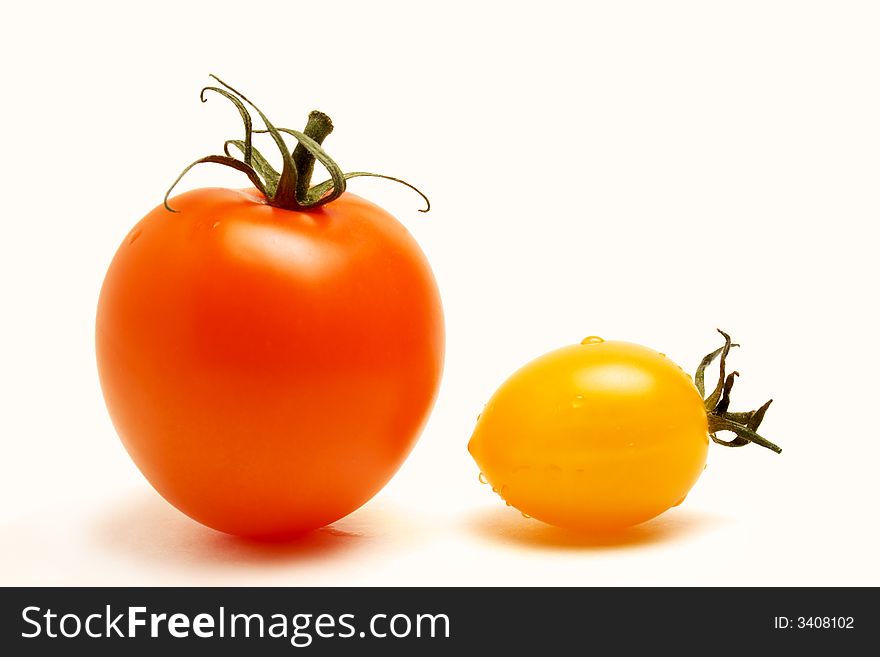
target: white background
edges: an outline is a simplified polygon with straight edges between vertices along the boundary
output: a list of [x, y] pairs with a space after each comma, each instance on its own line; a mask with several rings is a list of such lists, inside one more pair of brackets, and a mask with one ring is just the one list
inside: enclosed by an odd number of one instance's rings
[[[405, 2], [13, 3], [3, 7], [0, 208], [0, 583], [5, 584], [582, 584], [878, 584], [877, 277], [880, 158], [880, 9], [871, 2], [544, 2]], [[221, 99], [197, 100], [211, 71], [254, 98], [277, 124], [299, 127], [310, 108], [326, 110], [338, 127], [325, 146], [346, 170], [366, 169], [405, 177], [428, 191], [435, 208], [426, 216], [409, 190], [382, 181], [356, 180], [350, 188], [391, 210], [413, 232], [433, 264], [446, 307], [448, 354], [441, 394], [426, 430], [407, 463], [378, 497], [348, 518], [290, 545], [261, 545], [217, 534], [183, 517], [155, 494], [121, 448], [102, 403], [93, 355], [93, 314], [102, 277], [116, 248], [132, 225], [157, 203], [182, 166], [239, 134], [239, 118]], [[753, 446], [734, 451], [712, 446], [708, 468], [683, 506], [612, 541], [591, 542], [522, 518], [481, 485], [465, 447], [480, 407], [508, 374], [532, 357], [592, 334], [651, 345], [688, 369], [718, 344], [717, 325], [741, 343], [732, 364], [743, 373], [733, 402], [744, 410], [775, 397], [762, 431], [785, 448], [782, 457]], [[247, 184], [238, 174], [208, 165], [192, 173], [181, 187]]]

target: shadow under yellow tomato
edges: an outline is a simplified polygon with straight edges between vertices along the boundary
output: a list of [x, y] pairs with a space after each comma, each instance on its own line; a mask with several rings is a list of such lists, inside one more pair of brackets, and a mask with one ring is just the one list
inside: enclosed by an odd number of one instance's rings
[[629, 526], [651, 519], [684, 499], [704, 469], [709, 443], [707, 415], [703, 399], [689, 376], [664, 355], [636, 344], [587, 338], [580, 344], [559, 349], [530, 362], [507, 379], [484, 408], [468, 447], [487, 481], [510, 504], [529, 516], [563, 528], [600, 531]]

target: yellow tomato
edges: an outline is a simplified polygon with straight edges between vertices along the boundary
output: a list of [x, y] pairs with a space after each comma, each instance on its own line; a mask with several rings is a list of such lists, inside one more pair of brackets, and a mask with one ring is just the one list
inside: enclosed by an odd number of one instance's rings
[[665, 355], [635, 344], [592, 338], [544, 355], [519, 369], [501, 386], [483, 410], [468, 447], [482, 472], [482, 476], [509, 504], [530, 516], [561, 527], [594, 531], [611, 530], [643, 522], [682, 502], [704, 469], [709, 443], [708, 415], [702, 398], [692, 379]]

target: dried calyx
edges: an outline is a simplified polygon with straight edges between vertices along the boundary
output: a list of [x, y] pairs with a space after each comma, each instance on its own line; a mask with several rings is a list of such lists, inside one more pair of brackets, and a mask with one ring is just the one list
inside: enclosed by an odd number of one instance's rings
[[[200, 99], [206, 103], [206, 92], [214, 92], [229, 100], [238, 109], [244, 124], [245, 134], [243, 140], [229, 140], [224, 143], [224, 155], [210, 155], [199, 159], [187, 166], [173, 183], [166, 194], [164, 203], [167, 210], [175, 212], [168, 204], [169, 196], [178, 183], [191, 168], [202, 163], [216, 163], [231, 167], [246, 174], [254, 186], [263, 194], [270, 205], [290, 210], [310, 210], [334, 201], [345, 191], [347, 179], [358, 177], [377, 177], [400, 183], [414, 190], [424, 199], [426, 206], [421, 212], [428, 212], [431, 203], [422, 192], [408, 182], [389, 176], [367, 172], [344, 172], [320, 145], [333, 129], [331, 118], [318, 111], [311, 112], [306, 127], [302, 132], [286, 128], [276, 128], [256, 105], [242, 94], [215, 76], [211, 75], [222, 87], [208, 86], [202, 89]], [[253, 145], [253, 133], [268, 133], [280, 152], [283, 163], [280, 174]], [[315, 185], [310, 184], [316, 159], [326, 168], [331, 179]], [[266, 129], [253, 129], [253, 121], [248, 106], [257, 112]], [[293, 136], [298, 142], [296, 147], [291, 153], [281, 133]], [[237, 149], [241, 155], [241, 159], [231, 156], [230, 147]]]
[[[718, 331], [724, 338], [725, 342], [723, 346], [704, 357], [696, 371], [694, 381], [700, 394], [704, 399], [708, 419], [709, 435], [715, 443], [729, 447], [738, 447], [753, 443], [769, 449], [777, 453], [781, 453], [781, 448], [759, 435], [757, 431], [772, 400], [769, 400], [755, 411], [739, 412], [729, 411], [730, 395], [735, 379], [740, 375], [736, 371], [726, 374], [726, 359], [731, 348], [739, 345], [731, 342], [730, 336], [719, 329]], [[714, 390], [705, 397], [704, 377], [706, 368], [720, 355], [719, 378]], [[717, 437], [717, 432], [730, 431], [736, 436], [728, 442]]]

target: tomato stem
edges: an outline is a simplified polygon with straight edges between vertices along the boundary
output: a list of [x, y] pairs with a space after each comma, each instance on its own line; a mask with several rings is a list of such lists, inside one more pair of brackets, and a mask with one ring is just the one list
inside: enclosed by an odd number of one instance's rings
[[[717, 330], [724, 338], [725, 344], [703, 358], [696, 371], [694, 381], [701, 396], [705, 395], [704, 377], [706, 368], [720, 356], [719, 365], [719, 378], [714, 389], [704, 400], [708, 421], [709, 434], [714, 443], [729, 447], [739, 447], [753, 443], [781, 454], [781, 448], [756, 433], [772, 400], [768, 401], [757, 410], [745, 412], [729, 412], [730, 396], [735, 380], [740, 374], [736, 371], [726, 374], [726, 360], [731, 348], [739, 345], [732, 343], [729, 335], [719, 329]], [[734, 434], [735, 438], [729, 441], [718, 438], [717, 432], [728, 431]]]
[[[293, 160], [298, 174], [296, 192], [297, 198], [304, 198], [309, 190], [314, 169], [315, 157], [303, 144], [298, 142], [293, 152]], [[333, 130], [332, 120], [325, 114], [314, 109], [309, 115], [307, 124], [303, 131], [305, 135], [311, 138], [318, 144], [322, 144], [324, 140]]]
[[[206, 101], [206, 91], [212, 91], [229, 100], [238, 110], [244, 123], [245, 135], [243, 140], [227, 140], [224, 144], [224, 155], [211, 155], [195, 161], [184, 169], [165, 194], [164, 204], [167, 210], [175, 212], [168, 204], [169, 195], [187, 172], [197, 164], [206, 163], [222, 164], [245, 173], [254, 185], [266, 198], [270, 205], [284, 209], [300, 211], [315, 209], [333, 201], [345, 192], [348, 179], [367, 176], [387, 179], [404, 185], [417, 192], [426, 201], [426, 208], [419, 211], [426, 212], [430, 209], [430, 202], [422, 192], [408, 182], [389, 176], [367, 172], [344, 173], [337, 164], [322, 148], [323, 141], [333, 130], [332, 120], [325, 114], [316, 110], [310, 113], [306, 127], [302, 132], [286, 128], [276, 128], [256, 105], [241, 93], [216, 76], [211, 75], [221, 86], [209, 86], [202, 89], [200, 96], [202, 103]], [[252, 143], [254, 133], [268, 133], [281, 153], [283, 165], [279, 174]], [[330, 180], [311, 186], [311, 180], [316, 159], [330, 172]], [[249, 107], [257, 112], [266, 129], [254, 129]], [[291, 153], [281, 133], [293, 136], [298, 142]], [[242, 153], [242, 159], [234, 158], [230, 152], [231, 145]]]

